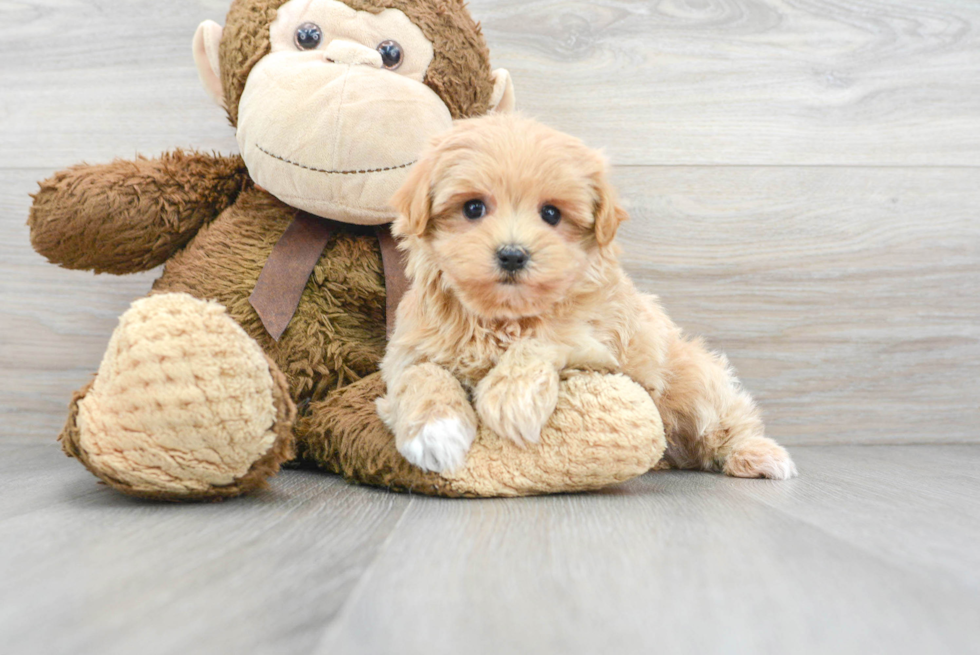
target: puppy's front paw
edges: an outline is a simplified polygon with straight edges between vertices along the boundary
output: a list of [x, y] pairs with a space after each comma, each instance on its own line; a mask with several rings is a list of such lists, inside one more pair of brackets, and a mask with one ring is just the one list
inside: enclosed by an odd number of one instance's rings
[[558, 399], [559, 375], [557, 370], [552, 366], [543, 363], [511, 367], [506, 370], [493, 369], [478, 385], [476, 391], [476, 410], [483, 422], [497, 434], [521, 444], [528, 442], [538, 443], [541, 431], [554, 412]]
[[798, 475], [796, 467], [787, 451], [772, 440], [764, 437], [755, 437], [737, 444], [728, 455], [723, 466], [724, 473], [730, 476], [748, 478], [767, 478], [777, 480], [786, 480]]
[[475, 436], [476, 429], [457, 418], [445, 418], [432, 421], [424, 425], [415, 437], [398, 444], [397, 449], [406, 460], [422, 469], [439, 473], [451, 471], [462, 466]]

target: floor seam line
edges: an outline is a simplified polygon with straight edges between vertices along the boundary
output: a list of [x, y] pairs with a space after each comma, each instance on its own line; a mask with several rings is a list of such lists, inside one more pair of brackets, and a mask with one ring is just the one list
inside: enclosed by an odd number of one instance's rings
[[354, 587], [340, 605], [318, 640], [315, 646], [311, 651], [311, 655], [315, 655], [324, 651], [323, 645], [330, 641], [334, 634], [346, 620], [349, 609], [355, 599], [361, 594], [366, 582], [382, 557], [387, 551], [395, 535], [403, 523], [411, 508], [417, 499], [409, 493], [409, 500], [389, 533], [382, 542], [361, 575]]
[[[758, 498], [749, 495], [748, 499], [760, 506], [775, 512], [794, 523], [815, 531], [846, 548], [859, 553], [876, 561], [896, 573], [911, 577], [917, 577], [918, 569], [903, 566], [883, 556], [875, 550], [853, 542], [831, 532], [822, 526], [788, 509], [782, 508]], [[961, 584], [952, 573], [942, 570], [944, 582], [962, 592], [977, 593], [977, 588], [974, 586]], [[926, 577], [930, 579], [936, 579], [937, 571], [931, 570]]]

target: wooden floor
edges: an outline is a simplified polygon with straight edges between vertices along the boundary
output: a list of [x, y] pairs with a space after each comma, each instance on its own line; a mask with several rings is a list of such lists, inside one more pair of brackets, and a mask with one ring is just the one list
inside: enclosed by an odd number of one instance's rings
[[980, 446], [888, 446], [802, 447], [793, 449], [802, 477], [784, 484], [685, 472], [656, 472], [604, 493], [519, 500], [458, 501], [405, 496], [349, 485], [334, 477], [299, 471], [285, 471], [265, 494], [218, 505], [172, 506], [132, 501], [94, 483], [90, 476], [48, 444], [0, 445], [0, 633], [5, 654], [227, 653], [340, 654], [522, 653], [566, 655], [604, 653], [943, 653], [977, 653], [980, 633]]
[[223, 20], [229, 0], [0, 0], [0, 653], [399, 653], [980, 653], [980, 186], [980, 1], [966, 0], [470, 0], [469, 9], [483, 24], [496, 65], [511, 69], [521, 109], [606, 150], [633, 220], [621, 232], [627, 267], [643, 290], [660, 294], [674, 320], [726, 352], [765, 411], [769, 433], [791, 446], [802, 476], [784, 485], [677, 472], [652, 474], [606, 493], [510, 501], [459, 502], [393, 495], [309, 472], [286, 471], [266, 494], [221, 505], [178, 507], [135, 503], [105, 489], [53, 445], [71, 395], [96, 369], [118, 317], [159, 273], [118, 278], [58, 270], [31, 251], [25, 223], [35, 182], [68, 165], [155, 154], [178, 147], [234, 152], [234, 133], [200, 87], [190, 54], [190, 38], [200, 20]]

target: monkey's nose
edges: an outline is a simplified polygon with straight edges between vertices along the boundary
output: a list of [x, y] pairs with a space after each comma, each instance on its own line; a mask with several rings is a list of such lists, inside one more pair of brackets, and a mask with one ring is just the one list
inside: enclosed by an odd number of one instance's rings
[[326, 60], [335, 63], [346, 65], [365, 65], [377, 68], [383, 68], [383, 61], [380, 53], [364, 45], [341, 39], [333, 39], [323, 51], [323, 55]]
[[509, 273], [515, 273], [525, 268], [530, 258], [529, 252], [524, 248], [513, 245], [500, 247], [497, 252], [498, 265], [505, 271]]

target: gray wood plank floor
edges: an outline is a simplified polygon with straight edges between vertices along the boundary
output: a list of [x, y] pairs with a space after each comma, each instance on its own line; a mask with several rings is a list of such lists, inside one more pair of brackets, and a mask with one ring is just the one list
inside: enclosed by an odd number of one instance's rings
[[0, 444], [0, 627], [4, 654], [213, 653], [535, 653], [973, 653], [980, 642], [980, 494], [980, 446], [880, 446], [802, 447], [793, 449], [802, 477], [787, 483], [731, 479], [713, 474], [657, 472], [603, 493], [521, 500], [456, 501], [399, 495], [348, 485], [334, 477], [301, 471], [285, 471], [264, 494], [219, 505], [171, 506], [132, 501], [100, 486], [50, 444]]

